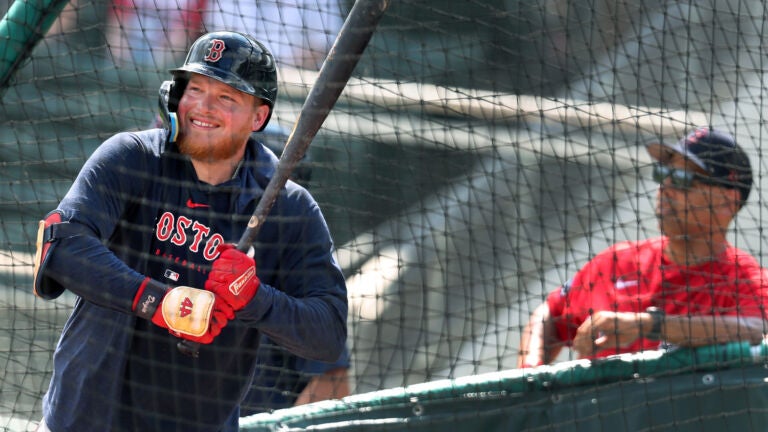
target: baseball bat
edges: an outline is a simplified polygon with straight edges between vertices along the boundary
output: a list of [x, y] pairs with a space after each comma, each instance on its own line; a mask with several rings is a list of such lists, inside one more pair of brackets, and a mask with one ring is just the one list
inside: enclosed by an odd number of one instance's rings
[[[303, 158], [310, 144], [338, 99], [389, 4], [389, 0], [356, 0], [347, 17], [322, 66], [317, 79], [307, 97], [285, 145], [274, 176], [270, 180], [248, 223], [237, 245], [238, 250], [245, 252], [250, 248], [276, 200], [298, 162]], [[180, 352], [191, 357], [199, 357], [199, 343], [183, 340], [176, 345]]]

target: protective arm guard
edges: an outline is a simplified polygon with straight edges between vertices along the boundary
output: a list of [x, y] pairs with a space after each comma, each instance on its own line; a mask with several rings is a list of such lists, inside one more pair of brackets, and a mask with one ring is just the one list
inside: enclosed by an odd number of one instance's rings
[[84, 226], [77, 224], [71, 224], [67, 222], [62, 222], [62, 214], [58, 211], [54, 210], [47, 215], [44, 219], [39, 222], [36, 243], [36, 251], [34, 260], [33, 281], [33, 291], [34, 295], [46, 300], [53, 300], [60, 296], [66, 288], [54, 279], [46, 275], [46, 269], [49, 259], [59, 240], [64, 238], [87, 234], [87, 230]]

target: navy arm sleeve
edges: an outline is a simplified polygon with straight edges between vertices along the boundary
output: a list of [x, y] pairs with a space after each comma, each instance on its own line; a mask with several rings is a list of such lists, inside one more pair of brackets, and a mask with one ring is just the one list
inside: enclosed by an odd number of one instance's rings
[[131, 312], [133, 299], [145, 276], [134, 270], [121, 260], [106, 246], [106, 242], [112, 234], [130, 202], [144, 193], [151, 170], [152, 153], [136, 134], [123, 133], [114, 136], [103, 143], [86, 162], [70, 189], [57, 208], [65, 221], [84, 226], [89, 234], [85, 234], [62, 239], [52, 253], [46, 273], [76, 295], [101, 306], [127, 312]]
[[[263, 264], [280, 269], [278, 277], [264, 279], [254, 299], [238, 314], [238, 318], [251, 325], [256, 326], [273, 340], [299, 357], [327, 362], [336, 362], [345, 348], [347, 336], [347, 295], [344, 277], [333, 255], [333, 245], [327, 225], [317, 204], [305, 190], [301, 189], [283, 200], [279, 200], [276, 207], [281, 207], [280, 216], [272, 218], [283, 221], [266, 224], [260, 233], [259, 240], [278, 246], [261, 252], [257, 261], [257, 268]], [[286, 214], [299, 215], [292, 218]]]
[[334, 362], [323, 362], [296, 357], [296, 370], [301, 372], [306, 375], [310, 375], [314, 376], [321, 375], [329, 371], [337, 369], [350, 369], [351, 357], [348, 347], [347, 349], [346, 345], [340, 357]]

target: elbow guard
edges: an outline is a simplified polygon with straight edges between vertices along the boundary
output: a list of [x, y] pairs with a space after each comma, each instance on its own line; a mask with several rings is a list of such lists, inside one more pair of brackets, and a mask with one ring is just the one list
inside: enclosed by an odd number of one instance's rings
[[60, 211], [54, 210], [47, 215], [43, 220], [39, 221], [36, 244], [36, 251], [34, 259], [33, 282], [33, 291], [34, 295], [46, 300], [52, 300], [60, 296], [65, 289], [59, 282], [46, 273], [46, 268], [50, 257], [60, 239], [80, 235], [87, 234], [87, 229], [81, 225], [62, 222], [62, 215]]

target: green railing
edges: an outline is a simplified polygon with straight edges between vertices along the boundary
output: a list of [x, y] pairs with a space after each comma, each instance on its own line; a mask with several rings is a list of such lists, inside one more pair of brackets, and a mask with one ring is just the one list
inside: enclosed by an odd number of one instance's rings
[[724, 345], [622, 355], [598, 361], [574, 361], [528, 369], [518, 369], [439, 381], [351, 396], [339, 401], [329, 401], [242, 418], [240, 431], [288, 431], [311, 430], [368, 431], [390, 430], [470, 432], [507, 431], [706, 431], [768, 431], [768, 345], [750, 346], [747, 342]]
[[6, 14], [0, 22], [0, 92], [4, 89], [16, 71], [31, 54], [32, 50], [48, 31], [69, 0], [16, 0], [10, 7]]

